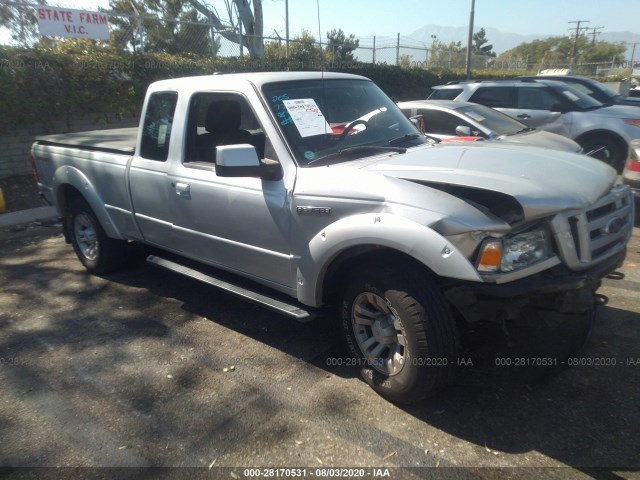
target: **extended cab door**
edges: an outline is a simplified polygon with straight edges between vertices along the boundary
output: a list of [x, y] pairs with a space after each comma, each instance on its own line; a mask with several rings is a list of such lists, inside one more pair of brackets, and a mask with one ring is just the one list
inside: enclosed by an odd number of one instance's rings
[[178, 96], [177, 92], [156, 92], [149, 95], [144, 112], [144, 120], [137, 150], [129, 168], [128, 178], [136, 224], [145, 240], [150, 243], [165, 247], [171, 245], [172, 223], [167, 200], [172, 192], [168, 178], [168, 160], [174, 121], [174, 117]]
[[237, 272], [284, 290], [295, 288], [289, 239], [290, 217], [290, 204], [286, 178], [275, 180], [247, 177], [219, 177], [215, 170], [215, 148], [222, 145], [246, 144], [254, 146], [260, 158], [268, 157], [275, 160], [275, 153], [269, 151], [269, 142], [266, 133], [244, 96], [230, 92], [201, 92], [193, 94], [189, 101], [187, 123], [185, 128], [183, 159], [172, 160], [169, 174], [172, 190], [169, 201], [174, 231], [175, 248], [190, 257]]

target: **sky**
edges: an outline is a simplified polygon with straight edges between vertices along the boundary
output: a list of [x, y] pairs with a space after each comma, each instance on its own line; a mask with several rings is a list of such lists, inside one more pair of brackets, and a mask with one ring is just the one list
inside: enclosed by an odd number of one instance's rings
[[[640, 34], [640, 0], [475, 0], [474, 32], [481, 27], [522, 34], [557, 35], [567, 35], [571, 27], [576, 26], [569, 21], [588, 20], [587, 27], [602, 27], [602, 31], [615, 32], [629, 31]], [[320, 31], [324, 37], [328, 30], [341, 28], [347, 35], [352, 34], [365, 37], [378, 36], [408, 35], [427, 24], [457, 27], [468, 26], [471, 0], [320, 0]], [[289, 0], [289, 20], [291, 36], [306, 30], [318, 36], [317, 0]], [[275, 30], [284, 38], [285, 24], [285, 0], [263, 0], [265, 35], [271, 35]]]
[[[310, 32], [317, 38], [320, 32], [323, 38], [329, 30], [341, 28], [347, 35], [354, 34], [358, 37], [393, 37], [399, 33], [403, 36], [407, 36], [422, 27], [429, 24], [447, 27], [468, 27], [471, 0], [289, 0], [289, 22], [290, 38], [306, 30]], [[474, 32], [483, 28], [495, 28], [505, 32], [522, 34], [557, 35], [569, 34], [569, 29], [576, 26], [567, 22], [589, 20], [583, 25], [590, 28], [599, 27], [604, 32], [625, 32], [640, 33], [640, 0], [475, 0]], [[275, 32], [285, 38], [285, 0], [263, 0], [265, 36], [274, 36]], [[108, 6], [108, 0], [47, 0], [50, 5], [90, 10]], [[219, 12], [225, 12], [224, 0], [203, 0], [207, 3], [218, 7]], [[318, 2], [320, 10], [320, 26], [318, 26]], [[0, 32], [0, 37], [8, 36], [6, 32]]]

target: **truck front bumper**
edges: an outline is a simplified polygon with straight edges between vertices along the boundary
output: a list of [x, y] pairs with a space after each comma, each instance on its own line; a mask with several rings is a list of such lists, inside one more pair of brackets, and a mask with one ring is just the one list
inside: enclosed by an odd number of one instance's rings
[[445, 294], [451, 305], [463, 315], [468, 321], [487, 320], [498, 318], [516, 318], [523, 307], [532, 306], [564, 313], [582, 313], [594, 307], [595, 301], [594, 293], [599, 287], [602, 279], [614, 271], [622, 265], [626, 255], [626, 248], [588, 270], [581, 272], [574, 272], [561, 265], [529, 277], [502, 284], [464, 282], [445, 288]]
[[622, 265], [626, 256], [626, 248], [613, 256], [596, 265], [590, 269], [579, 273], [573, 272], [561, 265], [535, 275], [504, 284], [490, 284], [486, 283], [474, 285], [474, 289], [477, 294], [500, 298], [511, 298], [524, 295], [545, 294], [563, 292], [585, 288], [597, 289], [602, 278], [614, 271]]

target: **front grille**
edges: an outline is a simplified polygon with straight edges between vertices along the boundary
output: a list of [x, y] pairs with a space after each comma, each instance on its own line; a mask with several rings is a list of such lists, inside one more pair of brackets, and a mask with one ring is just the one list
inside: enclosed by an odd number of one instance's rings
[[558, 253], [566, 265], [573, 270], [583, 270], [619, 252], [624, 248], [632, 233], [634, 218], [632, 192], [628, 186], [619, 185], [612, 188], [610, 192], [593, 205], [584, 210], [559, 213], [551, 222], [551, 226], [558, 249]]

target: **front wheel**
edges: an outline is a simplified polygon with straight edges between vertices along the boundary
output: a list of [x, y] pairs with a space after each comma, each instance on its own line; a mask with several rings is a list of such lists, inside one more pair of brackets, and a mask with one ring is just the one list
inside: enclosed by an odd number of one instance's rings
[[68, 235], [75, 252], [79, 259], [86, 269], [92, 273], [101, 274], [112, 272], [118, 269], [125, 263], [126, 255], [126, 241], [114, 239], [108, 237], [88, 203], [83, 198], [75, 198], [70, 204], [66, 213], [65, 223]]
[[348, 283], [342, 302], [341, 321], [344, 337], [351, 354], [360, 365], [363, 378], [378, 393], [389, 400], [400, 403], [414, 403], [436, 394], [443, 389], [451, 378], [457, 361], [458, 347], [457, 329], [446, 302], [439, 289], [431, 279], [416, 272], [410, 274], [393, 270], [363, 269], [355, 273]]
[[604, 162], [616, 169], [618, 173], [621, 173], [626, 159], [626, 150], [620, 142], [606, 135], [595, 135], [581, 140], [580, 144], [586, 154], [593, 152], [591, 156]]

